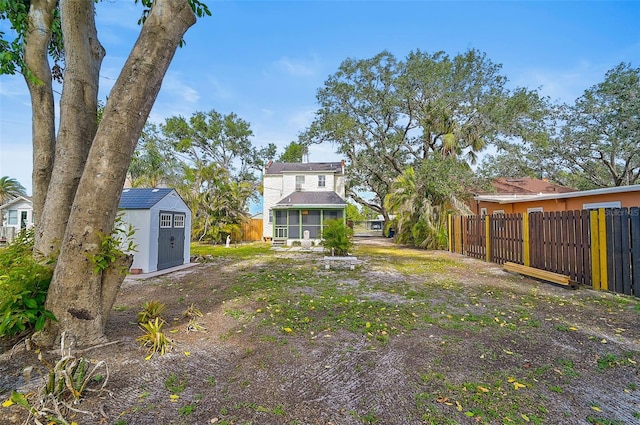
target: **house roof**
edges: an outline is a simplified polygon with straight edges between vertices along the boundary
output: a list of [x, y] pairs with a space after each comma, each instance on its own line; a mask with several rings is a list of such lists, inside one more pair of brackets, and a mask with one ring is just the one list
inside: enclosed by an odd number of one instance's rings
[[304, 206], [309, 207], [322, 207], [326, 206], [333, 207], [342, 207], [346, 206], [346, 201], [335, 192], [331, 191], [296, 191], [286, 196], [275, 205], [277, 207], [290, 207], [295, 206], [300, 207]]
[[575, 189], [552, 183], [545, 179], [540, 179], [525, 177], [520, 178], [497, 178], [492, 180], [491, 185], [495, 191], [491, 193], [485, 192], [478, 192], [479, 195], [528, 195], [551, 194], [575, 192]]
[[119, 203], [118, 208], [123, 209], [149, 209], [175, 189], [169, 188], [124, 188]]
[[598, 195], [609, 194], [633, 192], [640, 192], [640, 184], [638, 185], [620, 186], [580, 191], [576, 191], [561, 193], [551, 193], [529, 194], [524, 195], [520, 194], [504, 195], [494, 195], [490, 194], [484, 195], [478, 195], [474, 197], [476, 200], [481, 201], [496, 202], [501, 204], [521, 202], [555, 199], [563, 199]]
[[320, 171], [324, 172], [343, 173], [343, 162], [328, 162], [306, 163], [294, 163], [274, 162], [266, 166], [265, 174], [281, 174], [287, 172], [316, 172]]
[[0, 210], [4, 209], [16, 203], [25, 201], [29, 203], [33, 203], [31, 197], [18, 195], [17, 197], [11, 199], [4, 204], [0, 206]]

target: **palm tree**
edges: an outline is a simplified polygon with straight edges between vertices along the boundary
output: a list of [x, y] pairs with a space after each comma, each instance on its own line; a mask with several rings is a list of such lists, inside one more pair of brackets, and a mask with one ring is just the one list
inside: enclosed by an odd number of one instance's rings
[[16, 179], [6, 176], [0, 177], [0, 205], [4, 204], [8, 201], [18, 196], [26, 196], [26, 190]]
[[392, 213], [396, 215], [395, 219], [397, 228], [396, 241], [428, 249], [440, 249], [446, 246], [447, 238], [446, 226], [448, 213], [453, 212], [466, 214], [471, 213], [463, 200], [472, 173], [465, 163], [453, 157], [442, 158], [437, 154], [421, 163], [416, 171], [413, 167], [409, 167], [393, 181], [390, 193], [385, 200], [385, 206]]

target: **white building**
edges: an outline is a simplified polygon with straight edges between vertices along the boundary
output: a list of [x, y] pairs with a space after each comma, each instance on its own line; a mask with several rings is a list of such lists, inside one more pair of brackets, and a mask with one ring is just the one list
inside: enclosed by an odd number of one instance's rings
[[174, 189], [164, 188], [124, 188], [118, 205], [125, 225], [132, 225], [135, 230], [132, 240], [137, 246], [131, 270], [141, 273], [148, 273], [190, 263], [190, 246], [191, 212], [186, 204]]
[[8, 243], [17, 235], [19, 231], [32, 226], [34, 222], [32, 202], [31, 198], [22, 196], [18, 196], [10, 200], [0, 207], [0, 214], [2, 227], [0, 229], [0, 241]]
[[317, 241], [321, 239], [323, 222], [328, 219], [346, 219], [345, 174], [345, 163], [341, 162], [307, 163], [268, 163], [263, 174], [263, 215], [264, 219], [263, 236], [264, 240], [272, 240], [274, 244], [282, 244], [291, 245], [294, 241], [302, 240], [307, 231], [311, 240]]

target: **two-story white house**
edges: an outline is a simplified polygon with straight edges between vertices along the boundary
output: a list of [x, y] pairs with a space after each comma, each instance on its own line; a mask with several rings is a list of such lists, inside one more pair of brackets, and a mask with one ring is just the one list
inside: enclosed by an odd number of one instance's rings
[[345, 178], [345, 163], [340, 162], [306, 163], [286, 163], [268, 162], [263, 174], [263, 214], [264, 220], [263, 239], [267, 241], [271, 240], [274, 244], [291, 245], [295, 241], [302, 241], [307, 230], [309, 238], [317, 243], [321, 239], [323, 223], [328, 219], [346, 219]]

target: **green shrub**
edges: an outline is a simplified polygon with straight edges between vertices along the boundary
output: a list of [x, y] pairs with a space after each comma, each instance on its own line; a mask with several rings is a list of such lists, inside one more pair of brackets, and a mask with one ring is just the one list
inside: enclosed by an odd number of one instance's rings
[[345, 256], [353, 245], [353, 230], [346, 225], [343, 220], [326, 220], [324, 223], [322, 235], [322, 244], [326, 251], [338, 256]]
[[21, 335], [42, 329], [47, 319], [55, 320], [53, 314], [44, 308], [48, 288], [51, 281], [53, 270], [49, 265], [36, 262], [32, 256], [33, 248], [33, 231], [23, 231], [6, 249], [0, 250], [0, 275], [0, 337]]

